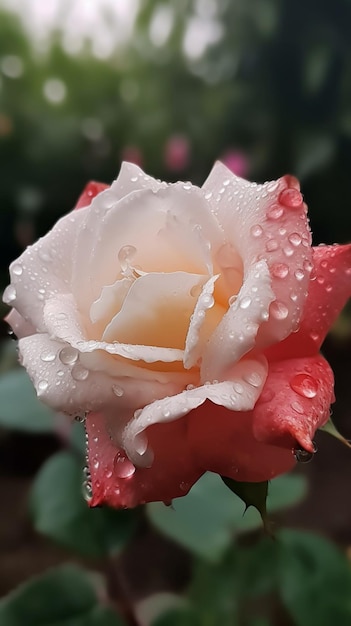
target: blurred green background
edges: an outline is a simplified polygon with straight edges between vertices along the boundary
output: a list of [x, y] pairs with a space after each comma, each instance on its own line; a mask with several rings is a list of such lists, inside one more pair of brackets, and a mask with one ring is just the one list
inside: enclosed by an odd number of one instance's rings
[[[350, 0], [45, 0], [0, 0], [0, 289], [8, 283], [8, 263], [71, 208], [88, 180], [113, 181], [123, 159], [139, 163], [149, 174], [167, 180], [188, 179], [201, 185], [215, 160], [220, 158], [237, 174], [260, 182], [289, 173], [299, 176], [309, 209], [315, 244], [351, 241], [351, 4]], [[345, 556], [351, 553], [351, 505], [348, 498], [351, 455], [340, 443], [317, 436], [319, 453], [305, 472], [311, 488], [307, 499], [295, 509], [279, 517], [279, 524], [323, 532], [343, 549], [343, 556], [320, 538], [293, 531], [282, 532], [280, 548], [251, 534], [236, 539], [239, 532], [257, 529], [257, 521], [241, 522], [242, 510], [228, 505], [221, 491], [204, 482], [204, 499], [217, 514], [198, 536], [207, 514], [197, 490], [179, 505], [178, 518], [159, 504], [127, 517], [88, 511], [80, 495], [80, 471], [72, 451], [80, 446], [68, 439], [67, 424], [38, 406], [31, 387], [16, 364], [15, 346], [6, 340], [0, 344], [0, 488], [4, 511], [0, 519], [0, 595], [52, 565], [64, 562], [73, 549], [79, 559], [96, 559], [126, 549], [118, 563], [118, 582], [111, 562], [95, 565], [107, 575], [110, 597], [117, 599], [127, 624], [154, 624], [147, 607], [135, 608], [134, 603], [159, 590], [189, 590], [192, 616], [185, 609], [157, 624], [162, 625], [318, 626], [351, 625], [351, 572]], [[323, 348], [336, 373], [338, 402], [333, 417], [346, 436], [351, 436], [349, 381], [351, 362], [351, 324], [346, 314]], [[67, 615], [77, 608], [67, 591], [71, 579], [81, 583], [82, 611], [92, 611], [89, 620], [68, 622], [74, 626], [123, 624], [95, 603], [103, 592], [79, 571], [61, 569], [41, 586], [30, 588], [28, 597], [43, 599], [48, 588], [59, 589], [67, 603]], [[284, 478], [275, 496], [275, 510], [300, 502], [306, 490], [301, 467], [296, 476]], [[26, 599], [19, 595], [23, 613], [14, 620], [13, 604], [0, 605], [1, 626], [26, 626], [53, 623], [35, 615], [30, 622]], [[104, 549], [93, 540], [102, 533], [108, 533]], [[31, 523], [28, 516], [26, 500], [31, 492]], [[46, 460], [32, 489], [32, 478]], [[43, 539], [33, 532], [34, 528], [51, 540]], [[58, 514], [70, 510], [70, 518]]]

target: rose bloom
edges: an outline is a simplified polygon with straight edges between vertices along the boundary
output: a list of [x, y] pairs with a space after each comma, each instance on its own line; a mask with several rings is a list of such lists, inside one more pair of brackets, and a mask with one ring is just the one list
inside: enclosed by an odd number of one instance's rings
[[11, 266], [11, 284], [5, 289], [4, 300], [13, 307], [7, 319], [19, 338], [20, 361], [29, 373], [40, 399], [55, 410], [85, 419], [91, 481], [90, 505], [105, 503], [116, 507], [131, 507], [148, 501], [167, 500], [184, 495], [207, 469], [239, 481], [265, 481], [293, 467], [298, 453], [314, 453], [313, 435], [328, 420], [333, 396], [333, 376], [330, 366], [318, 352], [325, 335], [351, 293], [351, 245], [312, 248], [306, 210], [296, 179], [290, 176], [260, 185], [239, 178], [218, 162], [201, 189], [189, 183], [164, 184], [146, 175], [135, 165], [124, 163], [117, 180], [110, 186], [90, 182], [80, 198], [76, 210], [61, 218], [48, 234], [26, 250]]

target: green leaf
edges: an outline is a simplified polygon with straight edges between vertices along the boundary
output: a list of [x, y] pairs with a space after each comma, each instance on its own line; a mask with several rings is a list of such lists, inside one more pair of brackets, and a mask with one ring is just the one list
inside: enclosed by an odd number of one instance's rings
[[268, 494], [268, 481], [252, 483], [246, 482], [239, 482], [223, 476], [221, 478], [228, 488], [244, 502], [246, 506], [245, 511], [250, 507], [254, 507], [261, 516], [265, 529], [268, 530], [267, 509], [266, 503]]
[[18, 368], [0, 376], [0, 426], [16, 430], [20, 430], [33, 433], [43, 433], [52, 432], [54, 427], [54, 414], [51, 409], [42, 404], [38, 399], [34, 388], [28, 376], [24, 370]]
[[334, 623], [340, 626], [349, 626], [351, 622], [351, 570], [346, 558], [338, 549], [325, 539], [311, 533], [284, 530], [278, 534], [279, 549], [278, 578], [279, 590], [282, 600], [297, 626], [329, 626]]
[[107, 507], [103, 508], [90, 509], [82, 495], [82, 467], [78, 460], [70, 452], [62, 452], [53, 456], [45, 463], [37, 477], [32, 490], [30, 503], [34, 524], [36, 530], [81, 555], [96, 558], [109, 554], [116, 554], [121, 551], [134, 532], [137, 521], [137, 511], [116, 511]]
[[[218, 561], [231, 542], [233, 534], [258, 528], [263, 524], [256, 509], [250, 508], [244, 515], [245, 507], [242, 501], [232, 495], [217, 474], [206, 473], [193, 487], [186, 496], [174, 500], [172, 507], [167, 507], [160, 503], [151, 503], [146, 506], [148, 516], [153, 525], [164, 534], [199, 556], [214, 562]], [[306, 491], [306, 482], [302, 476], [294, 475], [288, 475], [277, 478], [270, 483], [267, 505], [268, 512], [273, 512], [294, 504], [302, 498]]]
[[1, 626], [123, 626], [122, 620], [110, 610], [98, 605], [98, 597], [102, 583], [96, 579], [79, 567], [72, 565], [64, 565], [29, 581], [0, 601], [0, 620]]
[[331, 418], [329, 418], [328, 422], [323, 426], [319, 428], [319, 430], [323, 431], [336, 438], [349, 448], [351, 448], [351, 443], [345, 438], [341, 434], [337, 429], [333, 422]]
[[166, 612], [162, 615], [152, 622], [152, 626], [202, 626], [203, 623], [193, 610], [185, 608], [176, 608], [178, 609], [173, 609]]

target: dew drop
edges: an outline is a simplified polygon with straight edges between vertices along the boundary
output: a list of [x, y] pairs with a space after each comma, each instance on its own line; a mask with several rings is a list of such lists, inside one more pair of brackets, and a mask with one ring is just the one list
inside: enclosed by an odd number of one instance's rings
[[208, 294], [204, 294], [201, 298], [201, 306], [202, 304], [203, 308], [208, 309], [214, 306], [214, 299], [212, 295]]
[[126, 245], [121, 248], [120, 249], [118, 253], [118, 260], [120, 264], [121, 270], [123, 272], [127, 270], [129, 266], [130, 262], [135, 255], [137, 251], [137, 250], [134, 246], [130, 245]]
[[289, 246], [285, 246], [283, 249], [284, 254], [289, 258], [294, 255], [294, 250], [293, 248]]
[[21, 276], [23, 272], [23, 269], [21, 265], [19, 264], [15, 264], [12, 268], [12, 272], [17, 276]]
[[286, 278], [289, 272], [289, 268], [286, 264], [282, 263], [277, 263], [272, 266], [272, 273], [276, 278], [280, 278], [282, 279]]
[[263, 233], [263, 231], [262, 227], [258, 224], [254, 225], [253, 225], [250, 230], [251, 235], [256, 238], [260, 237]]
[[293, 189], [289, 188], [291, 189], [286, 189], [281, 192], [279, 196], [279, 202], [288, 208], [293, 209], [299, 208], [302, 204], [303, 200], [302, 195], [297, 189]]
[[270, 239], [266, 244], [266, 249], [268, 252], [272, 252], [278, 249], [279, 247], [279, 245], [277, 241], [273, 239]]
[[118, 451], [114, 459], [114, 472], [117, 477], [125, 479], [131, 477], [135, 472], [135, 467], [125, 454], [124, 452]]
[[305, 275], [304, 271], [300, 268], [293, 273], [298, 281], [302, 281], [304, 279]]
[[14, 285], [9, 285], [7, 286], [3, 293], [3, 298], [4, 302], [8, 304], [14, 301], [15, 300], [17, 295]]
[[79, 364], [76, 364], [72, 369], [72, 376], [75, 380], [79, 381], [83, 381], [87, 379], [89, 375], [89, 370], [88, 370]]
[[40, 359], [44, 362], [50, 362], [54, 361], [56, 357], [56, 353], [51, 351], [52, 350], [44, 350], [40, 355]]
[[237, 382], [233, 382], [233, 389], [234, 389], [236, 393], [241, 394], [243, 393], [244, 389], [243, 385], [241, 383]]
[[294, 455], [297, 462], [302, 463], [308, 463], [313, 459], [314, 455], [317, 451], [317, 447], [314, 443], [314, 451], [312, 452], [302, 449], [304, 448], [296, 447], [294, 450]]
[[246, 309], [250, 307], [252, 301], [250, 297], [249, 296], [245, 296], [240, 300], [239, 305], [241, 309]]
[[237, 295], [236, 294], [229, 297], [231, 298], [228, 299], [228, 303], [230, 307], [231, 306], [235, 303], [237, 299]]
[[124, 389], [118, 385], [117, 384], [113, 384], [115, 385], [112, 385], [112, 390], [114, 394], [118, 397], [122, 397], [124, 393]]
[[284, 320], [288, 317], [289, 311], [289, 310], [285, 304], [279, 301], [275, 301], [271, 303], [270, 311], [271, 313], [275, 319], [280, 320]]
[[252, 386], [256, 388], [260, 386], [262, 382], [262, 378], [260, 374], [256, 372], [251, 372], [249, 373], [248, 373], [243, 376], [244, 380]]
[[40, 380], [38, 384], [38, 390], [43, 391], [47, 390], [48, 386], [48, 381], [46, 380]]
[[42, 261], [46, 263], [51, 261], [51, 259], [48, 253], [43, 250], [44, 249], [39, 249], [38, 254], [38, 255]]
[[78, 359], [79, 354], [78, 350], [72, 347], [68, 346], [63, 348], [62, 348], [59, 353], [59, 358], [62, 363], [66, 365], [73, 365]]
[[293, 246], [297, 247], [301, 244], [302, 240], [301, 236], [297, 233], [296, 232], [289, 235], [288, 240]]
[[280, 219], [283, 215], [284, 211], [283, 207], [277, 204], [273, 204], [267, 211], [267, 219], [274, 220]]
[[298, 402], [295, 402], [295, 401], [291, 403], [291, 408], [297, 413], [301, 415], [305, 414], [304, 413], [304, 409], [302, 405]]
[[329, 294], [333, 289], [333, 288], [332, 284], [329, 283], [325, 285], [325, 289]]
[[88, 502], [91, 500], [93, 494], [91, 481], [89, 480], [85, 480], [83, 483], [82, 488], [82, 492], [84, 500]]
[[302, 373], [294, 376], [290, 382], [291, 388], [298, 394], [303, 397], [308, 398], [313, 398], [317, 395], [318, 389], [318, 383], [316, 379], [311, 376], [307, 374]]

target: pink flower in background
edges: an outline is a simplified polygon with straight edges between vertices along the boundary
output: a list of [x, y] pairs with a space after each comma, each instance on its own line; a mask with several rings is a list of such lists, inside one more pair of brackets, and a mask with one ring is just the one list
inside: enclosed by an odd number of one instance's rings
[[231, 170], [231, 172], [242, 178], [247, 177], [250, 169], [250, 165], [248, 157], [241, 151], [232, 149], [224, 153], [220, 159], [223, 164]]
[[104, 503], [117, 507], [131, 507], [150, 500], [168, 500], [185, 494], [206, 469], [240, 481], [264, 481], [292, 468], [298, 455], [314, 453], [313, 435], [328, 420], [333, 396], [333, 372], [319, 350], [326, 334], [351, 293], [351, 245], [312, 248], [306, 210], [296, 179], [288, 176], [260, 185], [240, 179], [221, 163], [216, 164], [202, 188], [186, 183], [165, 184], [146, 175], [136, 165], [124, 164], [116, 181], [111, 186], [89, 183], [78, 203], [79, 209], [63, 217], [46, 236], [30, 247], [11, 265], [11, 283], [4, 292], [4, 300], [13, 307], [7, 319], [19, 337], [19, 355], [35, 386], [38, 396], [55, 410], [85, 419], [92, 487], [91, 506]]
[[166, 167], [171, 171], [176, 172], [182, 171], [189, 165], [190, 159], [190, 144], [188, 138], [184, 135], [178, 134], [170, 137], [165, 145], [164, 158]]
[[132, 163], [141, 167], [143, 166], [143, 155], [141, 150], [138, 146], [134, 145], [127, 145], [122, 149], [121, 156], [121, 160]]

